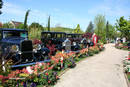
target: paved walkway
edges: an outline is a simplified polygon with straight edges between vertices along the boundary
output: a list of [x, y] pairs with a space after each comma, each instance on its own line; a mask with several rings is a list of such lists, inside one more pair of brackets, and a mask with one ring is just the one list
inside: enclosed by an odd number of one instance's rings
[[77, 66], [73, 69], [68, 70], [65, 74], [61, 76], [60, 80], [58, 82], [55, 86], [56, 87], [127, 87], [127, 85], [123, 72], [122, 61], [127, 54], [128, 56], [128, 51], [119, 50], [113, 47], [115, 45], [113, 44], [108, 44], [104, 47], [106, 47], [105, 51], [101, 52], [101, 53], [94, 56], [90, 58], [84, 60], [77, 64]]

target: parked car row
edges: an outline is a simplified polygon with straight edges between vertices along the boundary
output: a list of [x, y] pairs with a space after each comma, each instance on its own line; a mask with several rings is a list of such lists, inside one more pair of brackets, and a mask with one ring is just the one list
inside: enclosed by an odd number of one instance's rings
[[[9, 55], [5, 58], [8, 59], [9, 59], [11, 56], [14, 63], [15, 64], [21, 64], [45, 60], [45, 58], [48, 59], [50, 55], [55, 55], [56, 51], [60, 50], [60, 51], [64, 49], [65, 50], [71, 49], [73, 51], [79, 50], [80, 48], [80, 44], [84, 44], [80, 42], [83, 40], [82, 35], [83, 34], [70, 34], [63, 32], [42, 32], [41, 34], [41, 38], [42, 44], [37, 44], [37, 45], [34, 49], [32, 41], [28, 39], [28, 31], [23, 29], [7, 29], [1, 28], [0, 31], [0, 47], [1, 55]], [[66, 45], [69, 44], [71, 45]]]

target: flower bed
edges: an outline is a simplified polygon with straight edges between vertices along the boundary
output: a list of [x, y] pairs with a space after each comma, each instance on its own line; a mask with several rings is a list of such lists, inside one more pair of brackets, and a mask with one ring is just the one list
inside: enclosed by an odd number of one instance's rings
[[36, 65], [30, 66], [27, 67], [22, 69], [23, 70], [19, 70], [11, 71], [7, 76], [1, 75], [0, 76], [1, 86], [10, 86], [17, 87], [21, 86], [28, 87], [35, 87], [40, 85], [45, 86], [50, 86], [55, 84], [59, 78], [59, 74], [63, 71], [68, 68], [74, 68], [76, 66], [76, 62], [77, 62], [88, 56], [91, 56], [98, 53], [104, 49], [103, 45], [101, 44], [97, 44], [97, 46], [90, 47], [89, 49], [86, 48], [81, 50], [78, 52], [72, 52], [66, 53], [63, 51], [64, 52], [59, 52], [54, 56], [51, 57], [51, 62], [49, 63], [36, 63]]
[[123, 62], [124, 66], [124, 70], [129, 82], [130, 82], [130, 51], [128, 55], [126, 58]]
[[130, 49], [127, 44], [129, 44], [127, 42], [125, 43], [119, 43], [115, 44], [115, 46], [117, 49], [121, 49], [130, 51]]

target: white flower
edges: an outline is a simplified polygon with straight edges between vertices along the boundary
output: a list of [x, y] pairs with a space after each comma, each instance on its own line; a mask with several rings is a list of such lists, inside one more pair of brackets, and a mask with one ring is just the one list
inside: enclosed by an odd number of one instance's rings
[[63, 59], [63, 57], [61, 57], [61, 62]]
[[26, 69], [30, 75], [31, 73], [32, 75], [33, 71], [29, 65], [27, 68], [26, 66]]

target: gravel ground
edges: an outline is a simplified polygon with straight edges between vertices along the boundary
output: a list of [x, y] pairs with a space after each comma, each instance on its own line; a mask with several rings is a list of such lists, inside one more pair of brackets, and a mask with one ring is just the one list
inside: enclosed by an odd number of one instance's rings
[[54, 87], [128, 87], [126, 81], [123, 71], [122, 62], [123, 58], [128, 55], [128, 51], [121, 50], [114, 48], [114, 44], [108, 44], [104, 46], [106, 49], [102, 52], [98, 54], [93, 56], [93, 57], [86, 58], [86, 59], [77, 64], [77, 66], [73, 69], [68, 70], [66, 73], [61, 76], [59, 81], [58, 82]]

